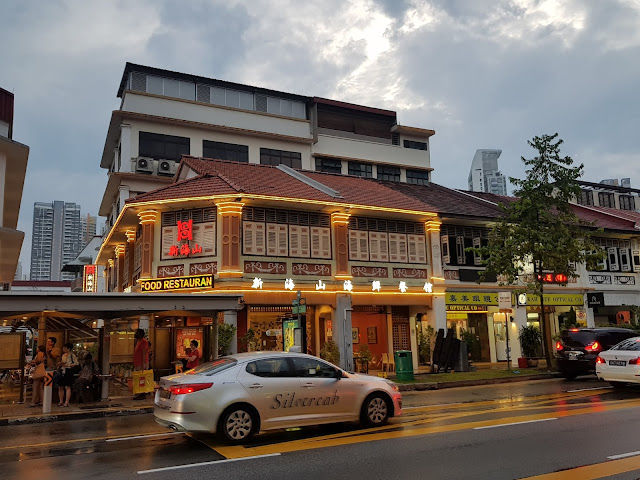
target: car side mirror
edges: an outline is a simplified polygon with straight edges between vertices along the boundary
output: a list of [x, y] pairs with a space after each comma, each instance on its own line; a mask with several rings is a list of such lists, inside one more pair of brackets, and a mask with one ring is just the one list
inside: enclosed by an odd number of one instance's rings
[[344, 377], [344, 372], [341, 371], [343, 370], [337, 369], [336, 369], [335, 373], [335, 377], [336, 379], [340, 379]]

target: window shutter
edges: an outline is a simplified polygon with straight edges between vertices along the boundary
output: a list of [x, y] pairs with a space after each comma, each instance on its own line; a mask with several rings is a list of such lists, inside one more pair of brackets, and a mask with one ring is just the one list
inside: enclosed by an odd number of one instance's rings
[[199, 243], [202, 248], [202, 256], [211, 256], [215, 255], [216, 249], [216, 222], [207, 222], [209, 223], [200, 224], [202, 241]]
[[[482, 265], [482, 256], [475, 252], [473, 252], [473, 255], [474, 265], [478, 266]], [[481, 246], [481, 238], [477, 237], [473, 238], [473, 247], [476, 248], [480, 248]]]
[[310, 257], [309, 227], [307, 226], [289, 225], [289, 248], [290, 256], [295, 257]]
[[629, 272], [632, 271], [631, 258], [630, 253], [630, 249], [628, 248], [621, 248], [619, 252], [620, 254], [620, 261], [621, 271], [625, 272]]
[[256, 222], [243, 222], [243, 250], [245, 254], [252, 255], [265, 255], [265, 224]]
[[388, 234], [379, 232], [369, 232], [370, 261], [389, 262], [388, 241]]
[[318, 227], [311, 227], [311, 257], [316, 258], [331, 259], [331, 232], [330, 228]]
[[[606, 270], [607, 268], [607, 259], [605, 255], [605, 258], [600, 262], [597, 265], [598, 270]], [[601, 248], [603, 248], [602, 246]]]
[[350, 246], [349, 251], [349, 256], [350, 260], [369, 261], [368, 238], [368, 231], [353, 230], [349, 230], [349, 242]]
[[465, 248], [464, 241], [464, 237], [462, 236], [456, 236], [456, 249], [457, 263], [460, 265], [465, 265], [466, 263]]
[[407, 235], [408, 249], [408, 259], [409, 263], [413, 263], [426, 264], [426, 237], [423, 235]]
[[162, 227], [162, 238], [161, 259], [167, 259], [174, 258], [169, 255], [170, 250], [172, 246], [177, 245], [177, 226], [170, 226], [168, 227]]
[[447, 236], [441, 236], [441, 246], [442, 258], [443, 264], [450, 264], [451, 260], [450, 252], [449, 237]]
[[288, 229], [287, 225], [277, 225], [277, 239], [278, 247], [277, 256], [288, 256]]
[[278, 225], [273, 223], [266, 223], [266, 247], [267, 255], [272, 256], [277, 256], [278, 252], [278, 233], [277, 229]]
[[396, 262], [407, 263], [407, 240], [405, 234], [389, 233], [389, 262]]
[[618, 259], [618, 248], [616, 247], [610, 247], [608, 248], [607, 249], [607, 256], [609, 264], [609, 267], [610, 271], [619, 271], [620, 267]]
[[631, 250], [633, 265], [633, 271], [636, 272], [640, 272], [640, 250]]

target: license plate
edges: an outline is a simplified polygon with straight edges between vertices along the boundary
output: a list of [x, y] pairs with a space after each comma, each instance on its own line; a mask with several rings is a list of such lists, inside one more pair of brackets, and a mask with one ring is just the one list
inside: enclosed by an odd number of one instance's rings
[[568, 359], [571, 360], [578, 360], [580, 357], [581, 356], [579, 352], [574, 353], [570, 351]]
[[170, 398], [171, 394], [171, 392], [167, 390], [162, 389], [161, 391], [160, 389], [160, 398], [162, 398], [166, 399]]
[[618, 360], [610, 360], [609, 363], [609, 365], [614, 366], [626, 366], [626, 361]]

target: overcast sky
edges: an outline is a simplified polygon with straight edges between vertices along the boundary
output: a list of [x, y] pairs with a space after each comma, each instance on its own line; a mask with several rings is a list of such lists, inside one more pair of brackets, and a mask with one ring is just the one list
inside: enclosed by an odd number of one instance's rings
[[108, 175], [99, 165], [111, 111], [120, 108], [116, 93], [126, 61], [304, 95], [324, 97], [397, 111], [400, 124], [436, 130], [430, 141], [434, 182], [453, 188], [465, 188], [471, 160], [477, 148], [502, 149], [499, 165], [505, 175], [522, 178], [525, 172], [520, 157], [534, 156], [526, 141], [536, 135], [558, 132], [565, 142], [562, 153], [585, 165], [584, 180], [631, 177], [632, 187], [640, 187], [640, 0], [318, 0], [201, 0], [177, 1], [5, 0], [0, 8], [0, 86], [15, 94], [14, 139], [31, 147], [18, 228], [26, 233], [21, 258], [24, 271], [28, 271], [34, 201], [64, 200], [80, 203], [84, 213], [96, 215]]

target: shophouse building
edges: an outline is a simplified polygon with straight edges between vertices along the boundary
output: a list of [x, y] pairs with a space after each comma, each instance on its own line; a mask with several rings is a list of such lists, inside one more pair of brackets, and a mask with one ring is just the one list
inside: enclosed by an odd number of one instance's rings
[[18, 219], [29, 152], [29, 147], [13, 140], [14, 104], [14, 95], [0, 87], [0, 290], [7, 290], [14, 279], [17, 269], [18, 261], [25, 233], [17, 230]]

